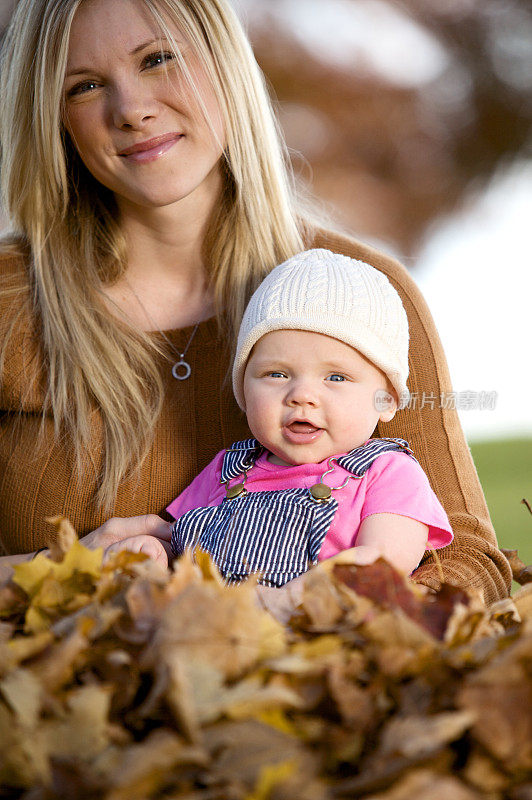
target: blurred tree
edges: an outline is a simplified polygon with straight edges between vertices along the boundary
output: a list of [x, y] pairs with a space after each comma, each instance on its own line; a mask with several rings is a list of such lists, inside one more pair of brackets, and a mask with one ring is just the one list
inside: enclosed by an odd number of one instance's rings
[[[532, 11], [529, 0], [279, 0], [233, 0], [247, 22], [257, 57], [279, 102], [279, 114], [299, 177], [343, 225], [365, 237], [390, 243], [404, 256], [412, 256], [429, 225], [438, 217], [450, 211], [512, 159], [530, 157], [532, 138]], [[0, 0], [0, 29], [7, 21], [15, 0]]]
[[[433, 219], [452, 210], [474, 188], [479, 188], [498, 169], [512, 159], [530, 157], [532, 140], [532, 11], [529, 0], [394, 0], [285, 0], [255, 1], [239, 0], [248, 14], [250, 34], [258, 58], [280, 102], [280, 114], [296, 165], [317, 195], [333, 205], [346, 225], [364, 235], [391, 242], [405, 255], [411, 255]], [[394, 15], [402, 14], [442, 50], [441, 68], [433, 77], [416, 80], [393, 79], [389, 70], [379, 70], [378, 63], [368, 64], [368, 52], [376, 54], [390, 46], [389, 31], [379, 27], [385, 6]], [[366, 29], [358, 34], [365, 47], [342, 62], [336, 51], [346, 45], [341, 26], [348, 21], [347, 6], [365, 13]], [[338, 26], [326, 25], [319, 36], [326, 41], [316, 49], [316, 39], [305, 44], [303, 32], [286, 21], [315, 14], [317, 26], [323, 26], [324, 13], [338, 17]], [[363, 23], [365, 18], [353, 13], [352, 25]], [[398, 75], [405, 71], [397, 64]]]

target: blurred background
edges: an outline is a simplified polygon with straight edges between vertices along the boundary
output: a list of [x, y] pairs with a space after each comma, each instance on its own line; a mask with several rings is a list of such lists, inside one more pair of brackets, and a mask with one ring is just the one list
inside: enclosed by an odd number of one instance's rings
[[[532, 518], [521, 498], [532, 500], [532, 16], [530, 0], [266, 0], [234, 0], [273, 94], [299, 182], [340, 228], [396, 256], [409, 268], [424, 294], [437, 323], [449, 363], [457, 407], [480, 475], [501, 546], [517, 548], [526, 563], [532, 563]], [[0, 0], [0, 30], [7, 24], [15, 1]]]

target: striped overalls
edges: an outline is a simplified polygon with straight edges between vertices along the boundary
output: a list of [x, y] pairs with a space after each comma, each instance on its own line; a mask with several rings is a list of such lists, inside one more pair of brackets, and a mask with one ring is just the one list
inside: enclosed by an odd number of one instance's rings
[[[323, 482], [309, 488], [294, 488], [283, 490], [247, 492], [244, 485], [247, 470], [251, 469], [264, 449], [255, 438], [234, 443], [227, 451], [222, 464], [221, 482], [227, 486], [227, 496], [219, 506], [198, 508], [187, 512], [175, 522], [170, 543], [175, 556], [181, 556], [187, 548], [199, 548], [209, 553], [228, 584], [239, 583], [253, 573], [260, 573], [260, 583], [269, 586], [279, 587], [302, 574], [318, 562], [318, 556], [339, 503]], [[349, 472], [353, 478], [361, 478], [382, 452], [403, 451], [413, 458], [407, 443], [401, 439], [373, 439], [366, 444], [332, 460]], [[243, 482], [230, 486], [228, 482], [243, 475]]]

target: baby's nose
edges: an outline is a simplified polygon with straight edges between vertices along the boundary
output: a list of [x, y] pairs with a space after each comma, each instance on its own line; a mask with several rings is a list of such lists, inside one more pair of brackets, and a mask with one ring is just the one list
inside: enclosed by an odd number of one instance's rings
[[287, 394], [287, 401], [289, 405], [317, 405], [319, 401], [317, 389], [310, 380], [299, 380], [292, 383]]

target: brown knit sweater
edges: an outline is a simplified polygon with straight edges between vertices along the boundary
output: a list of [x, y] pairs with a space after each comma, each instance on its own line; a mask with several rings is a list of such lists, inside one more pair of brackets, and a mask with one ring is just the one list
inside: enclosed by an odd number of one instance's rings
[[[476, 472], [455, 411], [439, 408], [439, 395], [451, 389], [447, 366], [435, 327], [423, 298], [406, 270], [396, 261], [356, 241], [333, 233], [323, 232], [317, 235], [311, 246], [327, 248], [367, 262], [386, 274], [400, 293], [408, 315], [410, 327], [410, 376], [408, 382], [411, 392], [421, 398], [423, 392], [437, 398], [436, 403], [400, 411], [392, 422], [379, 426], [375, 435], [401, 437], [408, 441], [447, 512], [455, 535], [453, 543], [438, 553], [446, 580], [459, 585], [481, 588], [488, 603], [506, 595], [510, 584], [510, 569], [497, 544]], [[39, 361], [38, 350], [29, 322], [11, 341], [0, 387], [0, 531], [4, 554], [31, 552], [44, 544], [50, 528], [43, 519], [60, 514], [68, 517], [82, 536], [99, 526], [107, 518], [94, 505], [95, 476], [89, 472], [80, 482], [73, 473], [73, 452], [67, 441], [55, 439], [51, 417], [44, 420], [44, 437], [39, 444], [39, 432], [42, 422], [42, 390], [31, 378]], [[159, 513], [225, 445], [249, 435], [244, 416], [234, 401], [229, 385], [224, 381], [228, 368], [230, 346], [219, 335], [215, 319], [201, 323], [186, 355], [193, 369], [190, 379], [179, 383], [172, 378], [168, 361], [161, 356], [160, 365], [166, 391], [164, 409], [157, 423], [154, 444], [136, 479], [124, 483], [119, 490], [112, 516]], [[428, 555], [415, 573], [416, 580], [437, 587], [439, 570]], [[23, 269], [22, 259], [5, 256], [0, 257], [0, 277]], [[13, 311], [5, 298], [0, 304], [0, 342], [5, 337]], [[179, 353], [193, 332], [191, 327], [168, 334]], [[92, 456], [97, 469], [101, 454], [96, 444]]]

